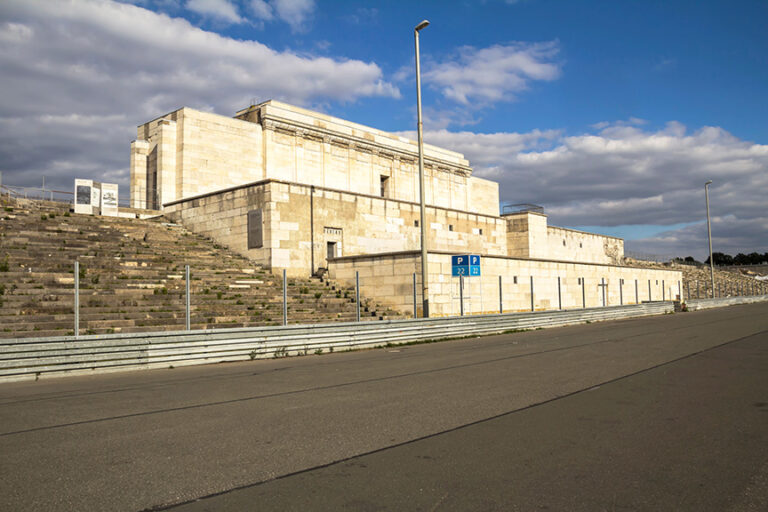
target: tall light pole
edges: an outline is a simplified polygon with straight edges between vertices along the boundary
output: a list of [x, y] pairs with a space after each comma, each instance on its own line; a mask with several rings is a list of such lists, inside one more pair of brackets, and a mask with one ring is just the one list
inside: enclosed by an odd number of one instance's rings
[[429, 318], [428, 275], [427, 250], [427, 238], [425, 204], [424, 165], [423, 158], [423, 136], [421, 94], [420, 66], [419, 47], [419, 31], [429, 25], [429, 21], [424, 20], [414, 28], [415, 44], [416, 66], [417, 102], [417, 120], [418, 142], [418, 161], [420, 192], [420, 225], [421, 255], [422, 296], [423, 304], [423, 318]]
[[706, 202], [707, 222], [708, 233], [709, 249], [710, 269], [712, 290], [711, 293], [712, 298], [714, 298], [715, 291], [714, 268], [712, 245], [711, 226], [710, 219], [709, 204], [708, 191], [708, 187], [712, 182], [712, 180], [708, 180], [705, 184], [705, 198]]

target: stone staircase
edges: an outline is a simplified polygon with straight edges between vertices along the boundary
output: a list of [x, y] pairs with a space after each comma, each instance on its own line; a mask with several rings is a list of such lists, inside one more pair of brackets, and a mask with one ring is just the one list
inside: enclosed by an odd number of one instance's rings
[[[80, 261], [80, 334], [182, 330], [185, 326], [185, 264], [191, 267], [191, 328], [200, 329], [278, 325], [282, 323], [282, 279], [242, 257], [177, 225], [165, 223], [162, 219], [143, 220], [72, 214], [67, 204], [4, 198], [0, 204], [0, 337], [15, 337], [72, 335], [74, 327], [74, 261]], [[288, 320], [290, 324], [356, 320], [354, 290], [340, 287], [325, 279], [288, 279]], [[371, 301], [361, 299], [361, 320], [377, 320], [399, 315], [394, 311], [375, 306]]]

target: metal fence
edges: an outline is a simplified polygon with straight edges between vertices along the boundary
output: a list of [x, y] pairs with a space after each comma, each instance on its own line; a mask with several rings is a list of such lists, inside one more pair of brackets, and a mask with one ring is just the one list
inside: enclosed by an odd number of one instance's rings
[[[407, 311], [398, 312], [390, 306], [376, 304], [376, 288], [371, 286], [366, 294], [361, 292], [362, 279], [356, 271], [353, 288], [336, 287], [310, 288], [303, 282], [288, 278], [284, 270], [281, 277], [272, 275], [255, 279], [225, 277], [216, 281], [197, 281], [193, 291], [191, 266], [175, 267], [165, 280], [156, 274], [151, 278], [141, 275], [142, 268], [130, 269], [131, 275], [120, 273], [111, 276], [104, 271], [86, 272], [86, 268], [76, 260], [71, 278], [73, 323], [71, 332], [75, 338], [85, 334], [95, 334], [81, 319], [82, 300], [88, 308], [108, 306], [99, 305], [105, 298], [146, 290], [163, 302], [161, 312], [173, 313], [169, 318], [184, 319], [184, 327], [178, 326], [177, 330], [190, 330], [193, 324], [216, 328], [217, 323], [240, 325], [250, 323], [306, 323], [312, 316], [322, 312], [329, 322], [334, 314], [341, 320], [348, 319], [352, 308], [358, 323], [365, 312], [367, 319], [400, 316], [419, 318], [421, 303], [421, 287], [415, 272], [412, 276], [410, 293], [405, 296]], [[642, 302], [768, 295], [768, 282], [718, 282], [713, 294], [709, 281], [667, 282], [659, 281], [652, 291], [651, 280], [614, 280], [611, 296], [607, 294], [609, 287], [605, 279], [588, 283], [586, 278], [580, 278], [566, 287], [559, 276], [544, 284], [541, 278], [517, 276], [513, 279], [497, 275], [498, 284], [493, 286], [464, 276], [451, 280], [449, 304], [444, 304], [443, 316], [464, 316], [527, 310], [571, 310], [624, 305]], [[279, 309], [275, 300], [267, 300], [262, 293], [251, 297], [241, 288], [260, 287], [263, 283], [262, 279], [269, 279], [282, 288]], [[150, 329], [154, 322], [146, 321], [128, 324], [120, 319], [110, 326], [108, 318], [92, 318], [103, 332], [110, 333], [134, 327]], [[216, 309], [222, 305], [221, 298], [236, 300], [238, 314], [223, 315], [211, 313], [206, 308]], [[516, 289], [512, 297], [503, 291], [504, 285]], [[24, 268], [23, 280], [34, 269]], [[322, 301], [329, 298], [341, 299], [327, 304]], [[175, 291], [166, 288], [170, 282], [175, 283]], [[158, 319], [160, 315], [154, 315], [144, 320]], [[45, 290], [41, 281], [35, 288]], [[571, 292], [566, 301], [566, 288]], [[138, 306], [123, 302], [122, 306]], [[90, 317], [97, 313], [89, 309]], [[43, 308], [38, 314], [46, 315]], [[115, 302], [114, 308], [121, 309]]]
[[644, 261], [660, 263], [666, 263], [676, 259], [679, 256], [670, 255], [656, 254], [638, 251], [626, 250], [625, 248], [624, 253], [625, 257], [637, 260]]
[[0, 195], [4, 195], [10, 198], [20, 198], [34, 200], [41, 200], [58, 202], [72, 204], [73, 202], [74, 193], [72, 192], [33, 187], [13, 186], [4, 184], [0, 186]]
[[695, 280], [693, 281], [687, 281], [685, 285], [685, 295], [687, 299], [697, 299], [720, 298], [757, 296], [765, 295], [768, 291], [768, 283], [763, 282], [756, 280], [752, 282], [738, 281], [720, 281], [715, 283], [713, 290], [711, 280]]
[[[5, 196], [9, 198], [48, 201], [74, 205], [74, 192], [35, 187], [15, 186], [3, 184], [0, 187], [0, 196]], [[118, 197], [118, 207], [130, 207], [131, 202], [129, 197]]]
[[55, 375], [169, 367], [231, 361], [237, 361], [323, 353], [414, 342], [578, 324], [588, 322], [670, 313], [674, 307], [670, 301], [580, 310], [501, 314], [454, 318], [413, 319], [366, 323], [324, 324], [180, 332], [142, 333], [75, 337], [59, 337], [0, 340], [0, 380], [23, 380]]

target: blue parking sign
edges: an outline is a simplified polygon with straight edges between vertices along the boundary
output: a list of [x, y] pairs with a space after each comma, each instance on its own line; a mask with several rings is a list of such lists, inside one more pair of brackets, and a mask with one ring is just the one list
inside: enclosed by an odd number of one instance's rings
[[456, 255], [451, 258], [452, 266], [452, 277], [465, 276], [481, 276], [480, 265], [480, 255]]

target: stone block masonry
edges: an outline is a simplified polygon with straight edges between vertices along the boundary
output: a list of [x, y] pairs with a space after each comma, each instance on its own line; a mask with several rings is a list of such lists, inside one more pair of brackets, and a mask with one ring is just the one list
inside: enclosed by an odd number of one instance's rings
[[[483, 256], [482, 261], [482, 276], [464, 278], [464, 314], [480, 314], [499, 313], [499, 276], [501, 276], [501, 304], [504, 312], [531, 311], [531, 276], [533, 280], [533, 309], [541, 310], [571, 309], [635, 304], [650, 301], [679, 300], [682, 287], [682, 273], [678, 271], [608, 265], [490, 256]], [[330, 269], [331, 278], [345, 284], [354, 283], [355, 271], [360, 273], [361, 293], [408, 315], [413, 309], [413, 273], [417, 278], [417, 308], [421, 305], [420, 284], [420, 253], [411, 251], [391, 254], [343, 257], [333, 260]], [[460, 314], [459, 278], [451, 276], [451, 254], [429, 252], [429, 281], [431, 314], [435, 316], [454, 316]]]
[[[329, 244], [333, 244], [331, 258], [347, 255], [384, 253], [419, 249], [419, 206], [414, 203], [274, 180], [265, 180], [248, 185], [167, 204], [164, 211], [167, 217], [236, 251], [278, 272], [285, 268], [290, 275], [306, 276], [318, 270], [329, 268]], [[500, 217], [429, 207], [427, 211], [429, 224], [429, 245], [437, 250], [482, 253], [503, 253], [506, 249], [505, 223]], [[248, 211], [262, 209], [263, 247], [248, 248], [247, 223]]]

